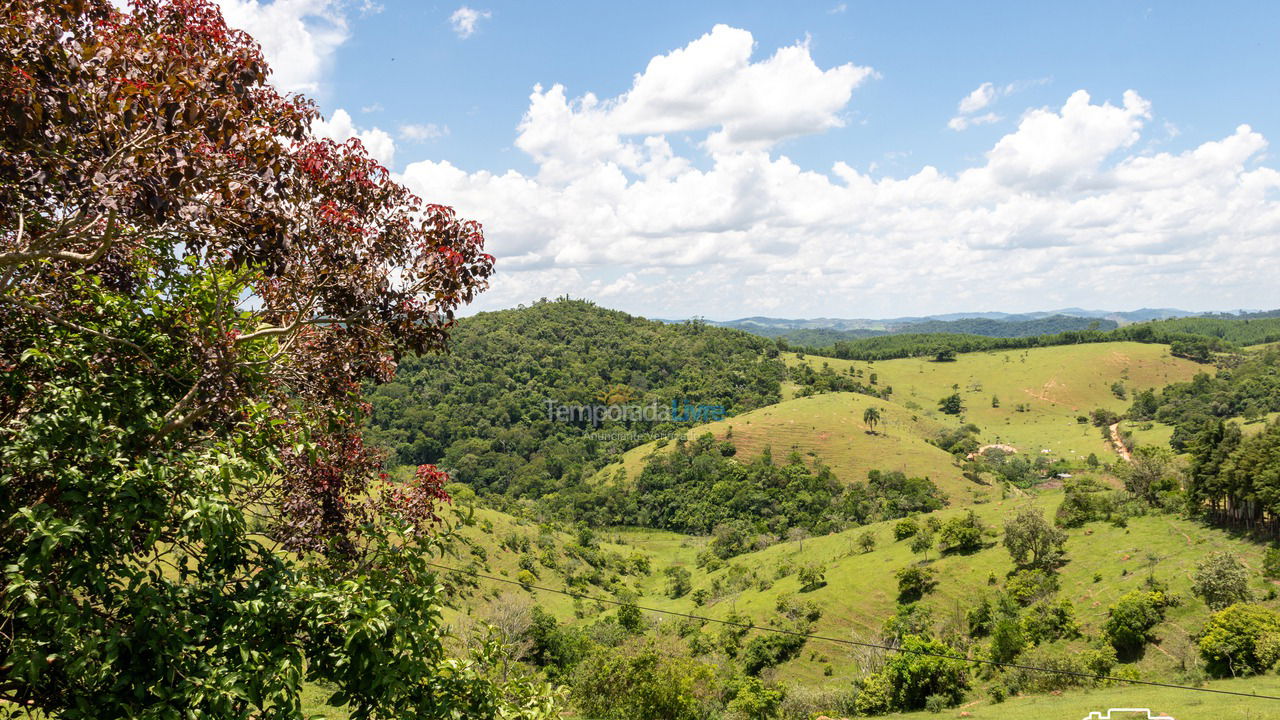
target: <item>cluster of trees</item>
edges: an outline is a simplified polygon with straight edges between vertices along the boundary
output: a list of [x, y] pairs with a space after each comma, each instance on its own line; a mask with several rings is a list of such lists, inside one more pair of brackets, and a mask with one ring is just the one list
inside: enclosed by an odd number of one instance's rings
[[600, 308], [587, 301], [560, 299], [515, 309], [481, 314], [461, 320], [453, 330], [448, 354], [413, 355], [402, 360], [394, 379], [369, 391], [371, 438], [393, 452], [392, 462], [402, 464], [437, 463], [480, 493], [535, 498], [574, 484], [631, 447], [688, 426], [649, 418], [566, 422], [551, 416], [548, 406], [656, 405], [660, 413], [669, 413], [672, 403], [720, 406], [731, 415], [779, 401], [784, 368], [772, 342], [743, 332], [696, 323], [663, 324]]
[[822, 535], [848, 527], [942, 508], [946, 498], [928, 478], [910, 478], [900, 472], [870, 471], [867, 480], [844, 484], [816, 460], [811, 464], [795, 451], [784, 461], [776, 462], [768, 448], [756, 459], [742, 460], [731, 440], [718, 440], [708, 432], [691, 442], [679, 436], [674, 443], [651, 456], [636, 479], [614, 478], [607, 482], [580, 483], [545, 498], [543, 504], [550, 512], [598, 525], [632, 525], [714, 536], [713, 546], [721, 559], [752, 549], [766, 536], [781, 537], [794, 530]]
[[861, 368], [850, 367], [848, 373], [842, 374], [835, 371], [828, 363], [824, 362], [819, 370], [815, 370], [807, 363], [801, 363], [789, 368], [788, 379], [798, 386], [796, 396], [802, 397], [825, 392], [854, 392], [887, 399], [892, 393], [891, 386], [878, 386], [876, 372], [867, 373]]
[[1241, 357], [1212, 376], [1206, 373], [1197, 374], [1192, 380], [1168, 385], [1157, 393], [1148, 390], [1136, 395], [1128, 413], [1129, 418], [1135, 420], [1154, 420], [1174, 426], [1171, 446], [1181, 452], [1186, 451], [1199, 433], [1220, 420], [1240, 416], [1247, 421], [1257, 419], [1270, 412], [1280, 411], [1280, 349], [1267, 348]]
[[1215, 521], [1265, 532], [1273, 537], [1280, 535], [1280, 419], [1269, 424], [1262, 432], [1245, 437], [1236, 423], [1221, 421], [1212, 424], [1200, 433], [1191, 445], [1191, 461], [1187, 476], [1187, 498], [1193, 512], [1203, 512]]

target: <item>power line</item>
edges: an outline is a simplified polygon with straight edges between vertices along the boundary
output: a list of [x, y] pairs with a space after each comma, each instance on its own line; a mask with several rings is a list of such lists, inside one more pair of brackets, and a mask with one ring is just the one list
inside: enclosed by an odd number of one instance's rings
[[427, 562], [429, 566], [457, 573], [484, 579], [567, 596], [579, 599], [619, 606], [632, 606], [639, 610], [730, 626], [748, 630], [756, 630], [851, 646], [978, 664], [1101, 681], [1108, 681], [1162, 688], [1268, 700], [1280, 700], [1280, 696], [1189, 686], [1048, 668], [976, 658], [970, 658], [854, 640], [719, 619], [670, 610], [660, 609], [543, 586], [523, 583], [515, 580], [485, 574], [474, 570], [457, 568], [435, 563]]

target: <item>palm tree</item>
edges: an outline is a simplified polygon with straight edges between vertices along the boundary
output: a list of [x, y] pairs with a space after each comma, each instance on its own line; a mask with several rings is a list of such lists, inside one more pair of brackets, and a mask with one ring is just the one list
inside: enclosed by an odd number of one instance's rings
[[878, 408], [874, 407], [869, 407], [864, 411], [863, 418], [864, 423], [868, 426], [871, 433], [875, 434], [875, 426], [881, 421], [881, 414]]

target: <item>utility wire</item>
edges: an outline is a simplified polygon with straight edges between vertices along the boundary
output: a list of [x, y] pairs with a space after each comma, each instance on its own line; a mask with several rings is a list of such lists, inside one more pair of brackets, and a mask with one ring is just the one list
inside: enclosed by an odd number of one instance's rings
[[431, 567], [484, 579], [567, 596], [579, 599], [619, 606], [633, 606], [640, 610], [751, 630], [756, 630], [829, 642], [837, 644], [971, 663], [1086, 679], [1241, 697], [1270, 700], [1280, 700], [1280, 696], [1274, 696], [1243, 692], [1182, 685], [1048, 668], [976, 658], [970, 658], [854, 640], [801, 632], [780, 628], [743, 623], [680, 612], [636, 605], [631, 603], [542, 586], [522, 583], [518, 581], [486, 574], [473, 570], [456, 568], [436, 563], [427, 562]]

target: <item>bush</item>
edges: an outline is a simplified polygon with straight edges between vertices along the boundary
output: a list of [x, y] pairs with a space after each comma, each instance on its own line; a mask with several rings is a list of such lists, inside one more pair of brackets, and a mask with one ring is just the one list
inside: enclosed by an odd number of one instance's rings
[[1109, 616], [1104, 626], [1104, 637], [1121, 654], [1134, 655], [1140, 653], [1144, 645], [1154, 639], [1152, 630], [1164, 617], [1164, 611], [1168, 604], [1166, 596], [1160, 592], [1132, 591], [1122, 597], [1109, 608]]
[[941, 641], [917, 636], [906, 636], [901, 643], [904, 651], [890, 655], [883, 670], [867, 677], [862, 681], [855, 704], [859, 713], [869, 715], [882, 714], [893, 711], [907, 711], [924, 709], [931, 696], [938, 696], [943, 707], [958, 705], [969, 685], [965, 661], [938, 656], [958, 656], [963, 655]]
[[691, 575], [687, 568], [674, 566], [667, 568], [664, 572], [668, 580], [667, 593], [668, 597], [675, 599], [682, 597], [690, 591], [691, 587]]
[[951, 518], [942, 527], [939, 533], [939, 546], [945, 552], [955, 552], [964, 553], [971, 552], [981, 549], [983, 542], [983, 533], [985, 529], [981, 521], [973, 511], [969, 510], [963, 515]]
[[1090, 687], [1098, 685], [1099, 681], [1084, 676], [1110, 675], [1117, 660], [1116, 651], [1110, 646], [1105, 644], [1097, 647], [1082, 648], [1074, 644], [1054, 643], [1032, 649], [1025, 654], [1019, 664], [1058, 671], [1053, 673], [1024, 670], [1016, 670], [1009, 679], [1014, 688], [1023, 692], [1032, 693], [1060, 692], [1073, 687]]
[[807, 564], [799, 569], [797, 573], [797, 578], [801, 585], [800, 592], [809, 592], [825, 585], [825, 578], [826, 566], [819, 563]]
[[1277, 648], [1280, 644], [1280, 614], [1270, 609], [1257, 605], [1240, 603], [1233, 605], [1214, 614], [1207, 623], [1199, 638], [1198, 646], [1209, 673], [1216, 676], [1235, 676], [1266, 671], [1277, 661]]
[[899, 570], [895, 573], [898, 582], [899, 602], [912, 602], [919, 599], [925, 594], [929, 592], [936, 586], [937, 582], [931, 569], [914, 566], [910, 566]]
[[895, 540], [902, 540], [915, 535], [919, 530], [919, 523], [913, 518], [904, 518], [895, 523], [893, 532]]
[[1265, 577], [1272, 579], [1280, 578], [1280, 548], [1273, 547], [1267, 549], [1264, 555], [1263, 564], [1263, 573]]
[[1023, 606], [1030, 604], [1038, 599], [1051, 595], [1058, 591], [1059, 583], [1057, 575], [1040, 568], [1026, 568], [1015, 571], [1006, 582], [1006, 591], [1010, 597]]
[[1246, 570], [1234, 555], [1228, 552], [1215, 552], [1205, 557], [1198, 563], [1193, 582], [1193, 592], [1204, 600], [1212, 610], [1220, 610], [1234, 604], [1251, 599], [1248, 587], [1248, 576]]
[[765, 633], [751, 638], [742, 649], [739, 656], [744, 671], [749, 675], [757, 675], [763, 670], [780, 664], [798, 655], [802, 649], [807, 638], [802, 635], [795, 635], [776, 633]]
[[607, 720], [698, 720], [705, 717], [716, 695], [712, 682], [714, 674], [710, 666], [651, 644], [599, 649], [579, 664], [573, 678], [571, 693], [575, 705], [585, 716]]
[[876, 541], [874, 533], [870, 529], [860, 534], [858, 540], [859, 547], [864, 554], [872, 551], [876, 548]]

